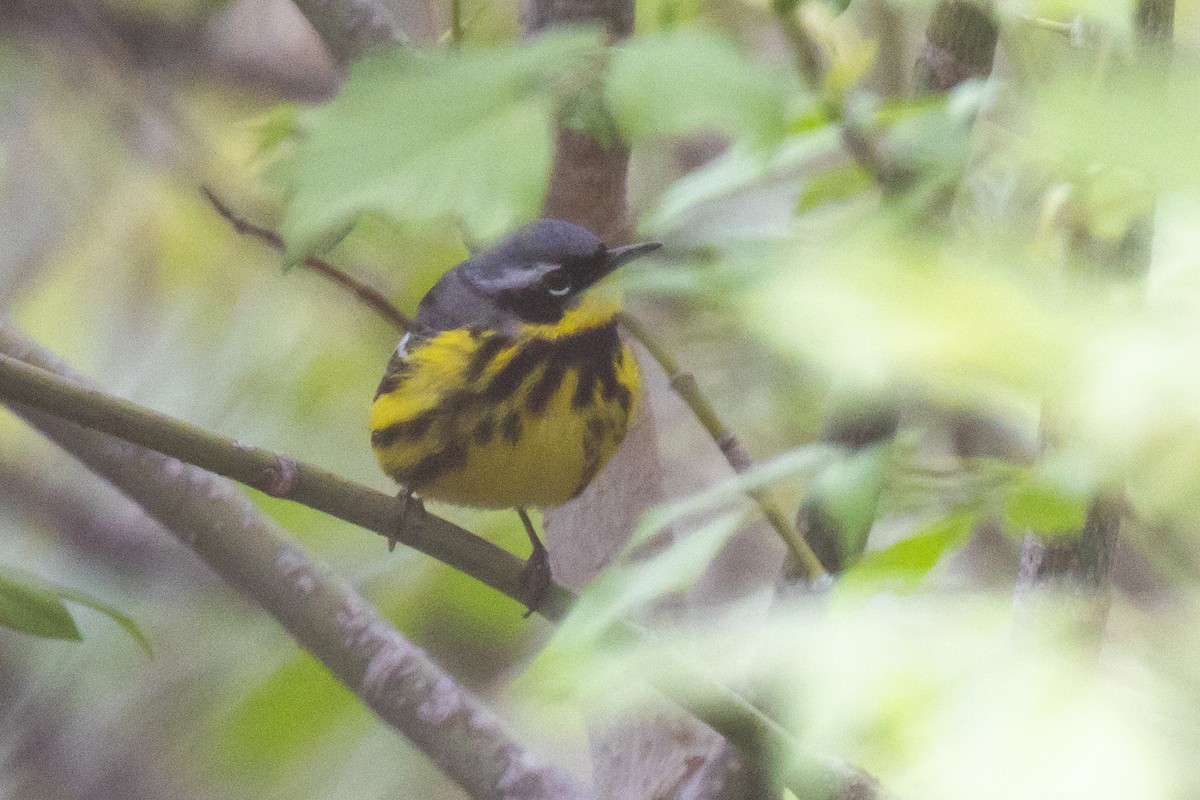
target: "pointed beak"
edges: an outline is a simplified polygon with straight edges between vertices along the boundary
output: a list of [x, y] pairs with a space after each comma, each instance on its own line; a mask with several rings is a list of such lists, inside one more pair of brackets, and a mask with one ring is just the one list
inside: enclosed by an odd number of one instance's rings
[[661, 248], [663, 244], [655, 242], [633, 244], [607, 250], [606, 272], [611, 272], [626, 263]]

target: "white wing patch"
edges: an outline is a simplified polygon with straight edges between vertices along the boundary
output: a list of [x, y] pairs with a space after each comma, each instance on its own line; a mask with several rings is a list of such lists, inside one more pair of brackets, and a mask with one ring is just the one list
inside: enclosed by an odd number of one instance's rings
[[412, 335], [411, 332], [407, 333], [400, 339], [396, 349], [397, 356], [401, 358], [406, 358], [409, 354], [408, 349], [408, 345]]

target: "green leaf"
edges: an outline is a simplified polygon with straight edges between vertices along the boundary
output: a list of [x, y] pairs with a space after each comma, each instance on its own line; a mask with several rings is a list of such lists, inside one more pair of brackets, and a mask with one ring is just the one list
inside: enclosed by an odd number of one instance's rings
[[843, 576], [842, 586], [857, 589], [872, 588], [883, 585], [911, 588], [924, 578], [948, 552], [966, 543], [977, 521], [978, 513], [973, 511], [959, 511], [942, 518], [919, 533], [880, 550], [868, 553]]
[[286, 189], [289, 199], [281, 229], [292, 259], [300, 257], [365, 212], [377, 211], [397, 220], [428, 221], [448, 216], [459, 221], [474, 238], [487, 239], [539, 213], [552, 155], [554, 105], [552, 87], [582, 65], [599, 44], [596, 34], [570, 32], [542, 37], [536, 44], [446, 53], [389, 52], [356, 62], [345, 86], [333, 101], [304, 115], [299, 122], [301, 141], [271, 172]]
[[283, 664], [244, 697], [221, 727], [213, 757], [219, 771], [250, 775], [268, 782], [276, 782], [303, 758], [324, 756], [337, 749], [336, 734], [346, 723], [367, 715], [352, 693], [319, 662], [307, 653], [299, 653]]
[[816, 175], [806, 182], [797, 203], [797, 213], [804, 213], [815, 209], [826, 203], [841, 200], [845, 200], [858, 195], [873, 186], [872, 176], [857, 163], [848, 163]]
[[1016, 482], [1009, 488], [1005, 500], [1005, 524], [1010, 531], [1021, 534], [1028, 532], [1049, 536], [1079, 533], [1083, 528], [1087, 515], [1088, 495], [1066, 486], [1045, 475], [1030, 474]]
[[[697, 581], [731, 536], [742, 527], [745, 514], [739, 511], [720, 514], [702, 528], [690, 532], [651, 557], [632, 562], [618, 563], [610, 567], [588, 585], [555, 636], [555, 647], [569, 649], [590, 646], [619, 619], [671, 592], [684, 589]], [[652, 512], [644, 516], [626, 552], [648, 541], [651, 535], [662, 531], [662, 517]]]
[[1040, 85], [1028, 109], [1030, 122], [1014, 146], [1014, 151], [1028, 159], [1032, 169], [1042, 170], [1059, 178], [1085, 178], [1098, 168], [1115, 168], [1146, 183], [1148, 190], [1196, 191], [1200, 163], [1194, 137], [1200, 126], [1200, 85], [1192, 68], [1174, 77], [1168, 92], [1164, 87], [1164, 76], [1151, 59], [1143, 67], [1117, 71], [1099, 82], [1090, 70], [1068, 71]]
[[827, 124], [806, 133], [788, 137], [775, 152], [769, 154], [737, 143], [722, 155], [679, 179], [664, 192], [657, 207], [645, 219], [644, 226], [647, 230], [664, 231], [680, 227], [697, 218], [703, 222], [700, 227], [708, 242], [721, 239], [722, 225], [737, 225], [728, 221], [732, 215], [729, 207], [740, 200], [749, 203], [756, 219], [763, 217], [762, 206], [755, 194], [770, 195], [786, 192], [784, 213], [794, 209], [794, 171], [838, 145], [837, 127]]
[[80, 641], [82, 637], [68, 610], [56, 591], [34, 576], [26, 577], [5, 569], [0, 575], [0, 625], [22, 632], [46, 638]]
[[276, 150], [297, 133], [299, 114], [299, 107], [293, 103], [282, 103], [250, 123], [256, 139], [256, 152], [261, 153]]
[[0, 570], [0, 624], [24, 632], [46, 637], [79, 641], [82, 637], [63, 601], [69, 601], [102, 613], [118, 624], [150, 656], [154, 655], [148, 639], [129, 616], [81, 591], [57, 585], [25, 571], [5, 568]]
[[63, 587], [56, 587], [58, 593], [61, 598], [84, 606], [107, 616], [124, 630], [148, 656], [153, 657], [153, 649], [148, 639], [132, 618], [111, 606], [81, 592]]
[[598, 81], [592, 81], [581, 87], [563, 102], [558, 119], [562, 126], [587, 133], [604, 147], [613, 147], [620, 139], [620, 133], [604, 101], [603, 88]]
[[791, 80], [750, 62], [728, 39], [695, 28], [637, 37], [614, 51], [607, 81], [606, 96], [619, 126], [632, 141], [642, 137], [682, 135], [713, 130], [747, 137], [759, 142], [776, 142], [787, 133], [787, 110], [790, 91], [793, 87]]
[[644, 514], [630, 542], [629, 547], [638, 547], [644, 544], [660, 530], [690, 515], [706, 512], [739, 500], [752, 490], [765, 486], [782, 478], [799, 474], [810, 475], [829, 464], [838, 454], [838, 449], [825, 444], [817, 443], [786, 452], [707, 488], [693, 495], [652, 508]]

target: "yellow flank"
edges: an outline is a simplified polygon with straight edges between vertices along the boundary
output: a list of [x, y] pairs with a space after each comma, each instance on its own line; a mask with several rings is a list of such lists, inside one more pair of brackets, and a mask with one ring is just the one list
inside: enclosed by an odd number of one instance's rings
[[443, 332], [416, 345], [397, 367], [395, 379], [386, 378], [369, 416], [373, 446], [381, 467], [401, 484], [426, 498], [479, 507], [559, 506], [579, 493], [614, 453], [624, 437], [640, 396], [640, 375], [632, 354], [617, 337], [612, 302], [586, 302], [552, 325], [522, 325], [516, 333], [460, 329]]

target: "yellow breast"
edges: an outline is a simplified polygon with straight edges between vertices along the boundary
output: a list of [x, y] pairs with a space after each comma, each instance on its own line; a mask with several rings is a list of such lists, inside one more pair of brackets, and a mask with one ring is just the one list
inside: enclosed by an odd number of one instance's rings
[[480, 507], [559, 506], [579, 493], [615, 452], [625, 434], [641, 392], [637, 363], [618, 337], [612, 311], [570, 310], [558, 324], [523, 326], [514, 336], [492, 331], [460, 329], [444, 332], [418, 345], [392, 366], [372, 407], [370, 421], [373, 448], [383, 469], [400, 483], [427, 498]]

